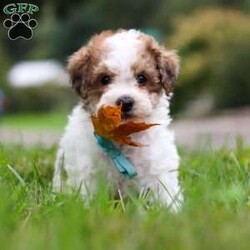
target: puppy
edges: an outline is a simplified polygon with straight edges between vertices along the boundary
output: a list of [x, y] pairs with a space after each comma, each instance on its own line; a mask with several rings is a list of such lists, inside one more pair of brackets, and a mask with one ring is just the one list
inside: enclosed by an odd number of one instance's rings
[[[155, 198], [162, 204], [176, 210], [181, 206], [182, 196], [178, 182], [178, 174], [179, 158], [174, 139], [174, 134], [168, 127], [170, 123], [169, 108], [170, 97], [179, 71], [179, 62], [178, 57], [174, 51], [168, 50], [161, 46], [150, 36], [135, 30], [118, 30], [117, 32], [105, 31], [93, 37], [86, 46], [82, 47], [69, 58], [68, 69], [73, 89], [79, 94], [81, 100], [79, 105], [74, 108], [63, 136], [60, 143], [55, 164], [53, 187], [56, 192], [66, 188], [74, 188], [79, 189], [84, 199], [88, 199], [94, 195], [97, 186], [96, 175], [100, 170], [106, 173], [107, 183], [112, 183], [119, 192], [125, 195], [131, 186], [139, 190], [149, 189]], [[90, 118], [91, 114], [95, 114], [104, 105], [114, 106], [122, 104], [122, 117], [124, 122], [131, 120], [135, 122], [157, 123], [161, 124], [145, 131], [133, 134], [132, 139], [144, 145], [143, 147], [133, 147], [125, 145], [116, 145], [126, 159], [130, 161], [137, 172], [137, 176], [130, 180], [126, 180], [115, 168], [113, 160], [99, 147], [93, 132], [93, 127]], [[63, 178], [62, 173], [66, 173], [67, 178]]]

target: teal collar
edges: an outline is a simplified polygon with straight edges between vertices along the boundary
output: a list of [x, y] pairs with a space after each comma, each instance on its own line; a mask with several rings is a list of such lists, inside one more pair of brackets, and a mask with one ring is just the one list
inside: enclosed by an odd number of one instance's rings
[[111, 141], [105, 138], [94, 133], [94, 135], [96, 139], [98, 144], [101, 148], [113, 161], [115, 166], [119, 173], [121, 173], [126, 179], [130, 179], [137, 175], [137, 174], [133, 165], [124, 155]]

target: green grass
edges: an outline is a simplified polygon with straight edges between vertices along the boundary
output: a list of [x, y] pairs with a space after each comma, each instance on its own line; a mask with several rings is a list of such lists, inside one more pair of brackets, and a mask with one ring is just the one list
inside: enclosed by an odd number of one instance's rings
[[0, 125], [6, 127], [22, 129], [63, 129], [67, 121], [67, 117], [68, 113], [59, 111], [60, 112], [44, 113], [36, 113], [38, 114], [32, 113], [22, 114], [5, 115], [0, 122]]
[[171, 213], [156, 204], [146, 211], [142, 212], [143, 201], [132, 197], [124, 204], [110, 199], [105, 189], [101, 188], [94, 200], [90, 205], [86, 207], [76, 192], [71, 195], [53, 194], [51, 190], [51, 182], [55, 148], [48, 149], [38, 148], [26, 149], [16, 146], [0, 147], [0, 249], [11, 249], [35, 250], [44, 249], [130, 249], [182, 249], [186, 250], [201, 249], [225, 249], [230, 250], [249, 249], [250, 241], [250, 148], [244, 148], [240, 146], [234, 151], [224, 149], [217, 151], [205, 151], [197, 150], [193, 151], [181, 150], [181, 181], [185, 196], [185, 203], [182, 211], [176, 214]]

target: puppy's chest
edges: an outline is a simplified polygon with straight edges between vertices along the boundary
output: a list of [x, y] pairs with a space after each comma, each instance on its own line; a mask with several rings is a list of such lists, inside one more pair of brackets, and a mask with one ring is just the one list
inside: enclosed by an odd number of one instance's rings
[[141, 175], [145, 175], [145, 173], [149, 172], [150, 168], [152, 165], [153, 153], [154, 149], [153, 151], [154, 144], [150, 134], [146, 134], [146, 135], [139, 137], [141, 136], [133, 136], [133, 140], [139, 142], [144, 146], [139, 147], [123, 146], [122, 145], [121, 150], [126, 157], [128, 159], [132, 162], [135, 167], [137, 171], [139, 176]]
[[[138, 147], [123, 145], [116, 145], [121, 151], [127, 159], [131, 161], [134, 166], [139, 177], [146, 178], [149, 176], [151, 176], [154, 171], [154, 166], [160, 164], [161, 160], [161, 155], [159, 154], [159, 143], [162, 144], [159, 136], [161, 135], [160, 131], [154, 130], [150, 130], [152, 131], [148, 131], [131, 135], [132, 140], [140, 143], [144, 146]], [[110, 164], [112, 161], [106, 154], [102, 154]], [[165, 146], [160, 145], [161, 149]]]

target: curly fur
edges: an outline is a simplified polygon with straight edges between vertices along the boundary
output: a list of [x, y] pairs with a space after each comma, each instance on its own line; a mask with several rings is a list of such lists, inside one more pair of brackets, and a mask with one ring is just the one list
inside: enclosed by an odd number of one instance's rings
[[[179, 71], [179, 61], [175, 52], [167, 50], [161, 46], [151, 37], [135, 30], [120, 30], [115, 33], [107, 31], [93, 37], [87, 45], [76, 52], [70, 57], [68, 67], [72, 85], [81, 98], [81, 103], [75, 107], [71, 115], [65, 132], [60, 142], [56, 160], [53, 184], [54, 190], [58, 191], [66, 187], [79, 187], [84, 198], [94, 195], [96, 188], [96, 180], [95, 176], [100, 169], [105, 170], [108, 180], [125, 193], [128, 186], [134, 186], [139, 190], [143, 188], [150, 189], [161, 203], [169, 206], [176, 211], [180, 206], [182, 198], [178, 182], [178, 174], [179, 158], [174, 140], [174, 133], [168, 127], [171, 120], [169, 116], [169, 104], [173, 86]], [[130, 119], [138, 122], [143, 121], [149, 123], [159, 123], [160, 125], [143, 132], [132, 134], [134, 140], [147, 146], [137, 148], [129, 146], [117, 145], [128, 159], [132, 162], [136, 169], [138, 174], [133, 180], [126, 181], [116, 171], [111, 160], [99, 148], [93, 135], [93, 129], [90, 118], [91, 113], [96, 113], [102, 105], [116, 105], [116, 100], [122, 96], [129, 96], [134, 100], [134, 104]], [[147, 78], [147, 83], [140, 87], [135, 77], [142, 72]], [[110, 84], [103, 86], [100, 81], [101, 75], [109, 75], [111, 80]], [[67, 172], [67, 180], [63, 179], [61, 173], [62, 168]], [[97, 159], [102, 159], [102, 164], [96, 164]]]

